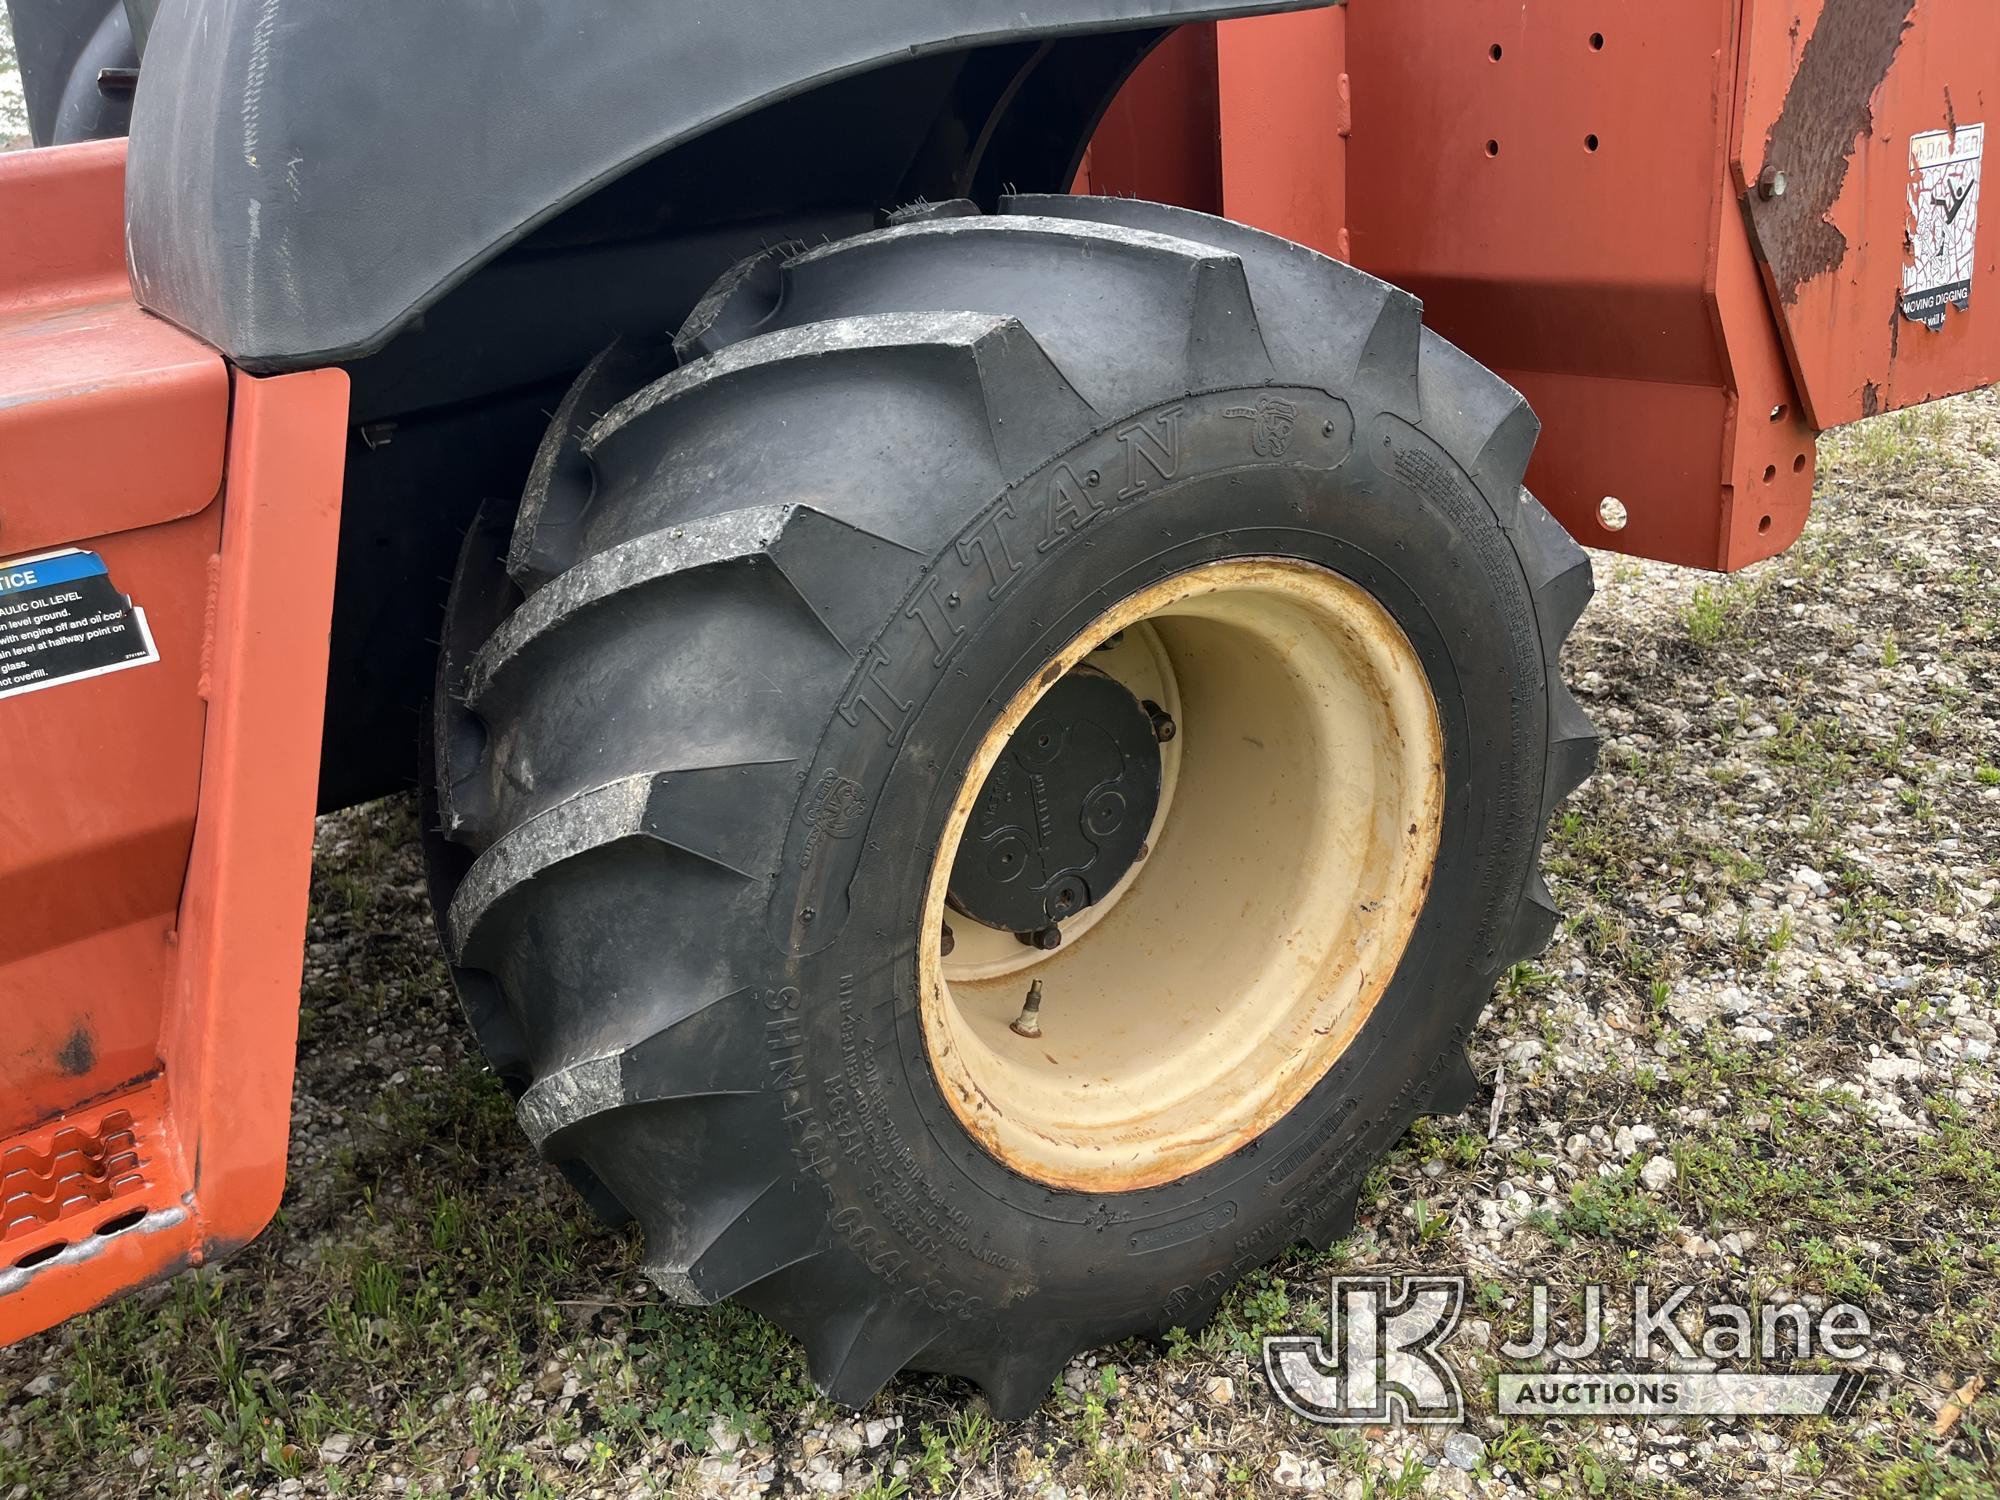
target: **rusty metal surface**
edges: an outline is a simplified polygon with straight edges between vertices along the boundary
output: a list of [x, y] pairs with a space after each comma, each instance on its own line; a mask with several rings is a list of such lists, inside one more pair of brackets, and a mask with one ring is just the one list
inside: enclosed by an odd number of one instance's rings
[[[1690, 0], [1678, 6], [1607, 8], [1598, 0], [1468, 0], [1448, 6], [1353, 0], [1337, 11], [1220, 24], [1214, 45], [1220, 88], [1186, 86], [1203, 59], [1184, 51], [1118, 104], [1112, 149], [1092, 152], [1095, 191], [1140, 191], [1214, 212], [1206, 134], [1199, 135], [1200, 182], [1168, 161], [1186, 149], [1185, 114], [1217, 111], [1222, 207], [1232, 216], [1342, 256], [1424, 297], [1427, 322], [1521, 388], [1545, 423], [1528, 482], [1575, 535], [1591, 544], [1689, 565], [1734, 569], [1781, 551], [1799, 534], [1811, 499], [1817, 429], [2000, 379], [2000, 315], [1989, 311], [2000, 248], [1990, 209], [1978, 230], [1969, 296], [1933, 293], [1920, 318], [1902, 310], [1903, 277], [1916, 237], [1910, 138], [1985, 124], [2000, 83], [2000, 7], [1991, 0]], [[1961, 183], [1938, 213], [1978, 216]], [[1180, 108], [1180, 130], [1160, 129], [1161, 112]]]
[[[1420, 294], [1428, 323], [1502, 373], [1530, 398], [1545, 426], [1528, 482], [1573, 533], [1590, 544], [1696, 566], [1735, 568], [1783, 550], [1802, 530], [1813, 485], [1814, 434], [1795, 389], [1728, 174], [1740, 0], [1711, 0], [1611, 14], [1593, 0], [1473, 0], [1447, 7], [1354, 0], [1338, 10], [1221, 23], [1214, 39], [1219, 88], [1187, 86], [1203, 60], [1187, 51], [1149, 63], [1112, 111], [1119, 128], [1092, 147], [1091, 190], [1139, 193], [1230, 216], [1337, 255]], [[1201, 180], [1158, 159], [1179, 153], [1185, 132], [1160, 128], [1162, 110], [1218, 114], [1202, 145]], [[1206, 180], [1207, 140], [1221, 139], [1220, 205]]]
[[[1800, 533], [1810, 501], [1814, 450], [1754, 262], [1728, 167], [1739, 0], [1691, 0], [1676, 6], [1607, 8], [1596, 0], [1469, 0], [1449, 6], [1355, 0], [1346, 9], [1352, 124], [1348, 148], [1348, 214], [1354, 263], [1423, 296], [1428, 323], [1518, 386], [1545, 424], [1527, 482], [1574, 535], [1589, 544], [1690, 565], [1732, 569], [1783, 550]], [[1606, 497], [1620, 501], [1622, 529], [1605, 525]]]
[[[1846, 256], [1848, 237], [1827, 217], [1842, 196], [1856, 146], [1872, 127], [1871, 102], [1901, 46], [1915, 0], [1830, 0], [1797, 57], [1796, 71], [1777, 118], [1770, 129], [1749, 203], [1757, 239], [1780, 303], [1795, 304], [1801, 283], [1836, 270]], [[1792, 13], [1786, 36], [1795, 42], [1799, 29], [1796, 8], [1782, 7]]]
[[[1934, 135], [1977, 156], [1980, 134], [2000, 96], [2000, 7], [1987, 0], [1745, 0], [1737, 123], [1732, 144], [1732, 187], [1741, 199], [1807, 413], [1817, 427], [1833, 425], [2000, 380], [2000, 313], [1993, 310], [2000, 253], [1990, 207], [1981, 219], [1977, 193], [1956, 197], [1933, 216], [1925, 208], [1932, 189], [1913, 165], [1912, 139]], [[1920, 238], [1942, 226], [1965, 233], [1970, 252], [1969, 292], [1932, 297], [1929, 318], [1904, 313], [1905, 267], [1916, 263]]]

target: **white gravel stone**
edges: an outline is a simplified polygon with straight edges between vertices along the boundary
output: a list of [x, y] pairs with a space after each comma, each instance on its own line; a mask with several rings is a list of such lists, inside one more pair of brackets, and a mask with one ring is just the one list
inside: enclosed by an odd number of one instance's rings
[[1485, 1445], [1477, 1435], [1464, 1429], [1452, 1431], [1446, 1438], [1443, 1445], [1443, 1455], [1446, 1462], [1459, 1470], [1468, 1471], [1476, 1469], [1485, 1456]]
[[330, 1435], [320, 1443], [317, 1452], [318, 1461], [323, 1465], [337, 1465], [347, 1458], [353, 1446], [353, 1436], [345, 1432], [337, 1432]]
[[1915, 1059], [1891, 1056], [1870, 1059], [1865, 1066], [1869, 1078], [1882, 1082], [1892, 1082], [1921, 1077], [1924, 1072], [1923, 1064]]

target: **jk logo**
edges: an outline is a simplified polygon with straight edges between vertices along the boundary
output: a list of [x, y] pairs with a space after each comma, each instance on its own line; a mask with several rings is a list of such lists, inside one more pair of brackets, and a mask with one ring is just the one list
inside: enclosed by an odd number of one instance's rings
[[1265, 1338], [1264, 1367], [1275, 1396], [1297, 1415], [1324, 1424], [1446, 1424], [1464, 1421], [1463, 1394], [1456, 1374], [1437, 1351], [1457, 1326], [1465, 1297], [1462, 1279], [1442, 1277], [1339, 1277], [1332, 1277], [1327, 1339], [1295, 1335]]

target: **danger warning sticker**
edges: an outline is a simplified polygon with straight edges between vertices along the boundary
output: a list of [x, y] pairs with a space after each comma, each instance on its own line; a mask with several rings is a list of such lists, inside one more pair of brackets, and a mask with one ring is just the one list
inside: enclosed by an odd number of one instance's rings
[[74, 548], [0, 563], [0, 699], [158, 661], [158, 656], [143, 610], [113, 587], [104, 561], [96, 554]]
[[1935, 331], [1943, 325], [1948, 307], [1969, 311], [1984, 138], [1983, 123], [1915, 135], [1911, 141], [1911, 175], [1908, 197], [1911, 224], [1908, 259], [1903, 272], [1901, 307], [1904, 316]]

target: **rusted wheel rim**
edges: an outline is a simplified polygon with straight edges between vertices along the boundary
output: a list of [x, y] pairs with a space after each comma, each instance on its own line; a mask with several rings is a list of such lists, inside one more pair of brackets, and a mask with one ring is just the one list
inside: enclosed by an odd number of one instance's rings
[[[928, 1054], [950, 1108], [992, 1155], [1027, 1178], [1094, 1192], [1143, 1189], [1180, 1178], [1248, 1144], [1298, 1103], [1350, 1045], [1392, 977], [1422, 906], [1437, 850], [1443, 795], [1441, 736], [1435, 702], [1414, 647], [1367, 591], [1320, 567], [1285, 559], [1243, 559], [1194, 568], [1128, 598], [1075, 639], [994, 722], [967, 771], [930, 874], [920, 946], [921, 1014]], [[1146, 855], [1104, 900], [1062, 924], [1062, 946], [1040, 952], [946, 910], [947, 878], [986, 776], [1049, 682], [1086, 660], [1172, 706], [1179, 732], [1162, 757], [1162, 794]], [[1038, 1037], [1013, 1030], [1033, 982], [1043, 988]], [[945, 923], [953, 927], [952, 954], [942, 953]]]

